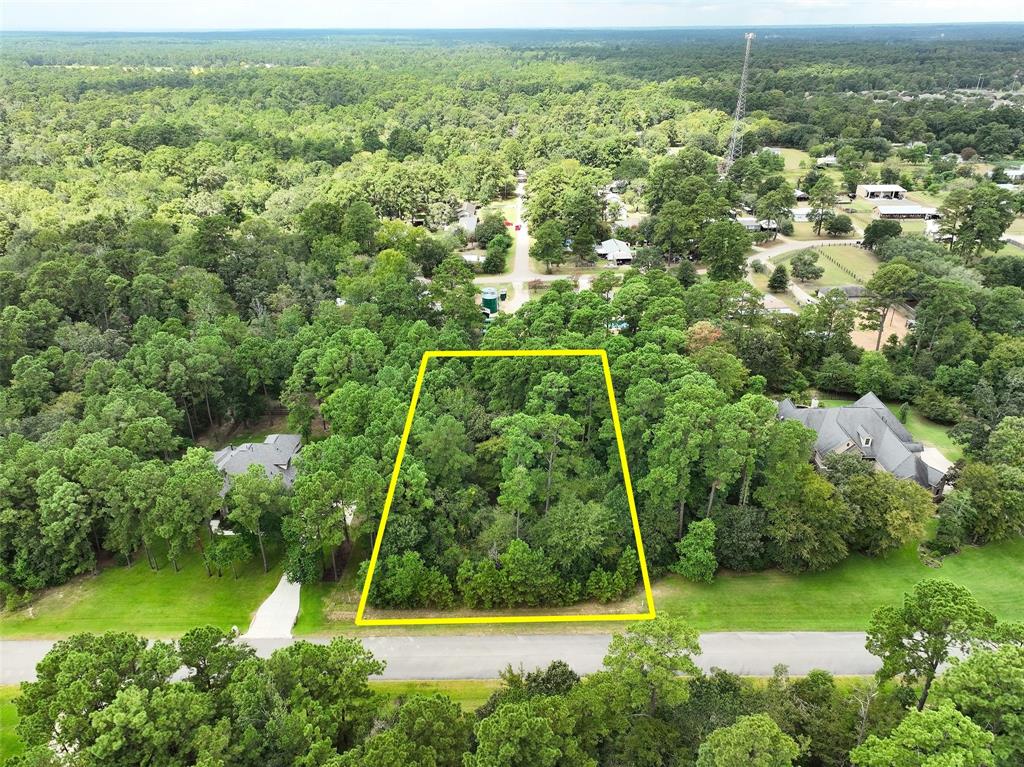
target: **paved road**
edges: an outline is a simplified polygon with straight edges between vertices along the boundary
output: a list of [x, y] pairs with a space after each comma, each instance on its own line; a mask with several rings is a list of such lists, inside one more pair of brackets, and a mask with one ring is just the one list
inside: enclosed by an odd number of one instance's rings
[[[610, 638], [608, 634], [545, 634], [507, 635], [399, 636], [366, 637], [361, 640], [375, 655], [386, 660], [388, 665], [383, 678], [414, 680], [445, 679], [494, 679], [509, 664], [531, 669], [561, 658], [582, 675], [599, 670]], [[743, 675], [768, 676], [777, 663], [787, 664], [792, 674], [803, 674], [817, 667], [842, 675], [864, 675], [873, 673], [878, 667], [877, 659], [864, 649], [864, 634], [855, 632], [812, 632], [746, 633], [705, 633], [700, 640], [704, 651], [697, 661], [702, 668], [720, 667]], [[54, 643], [48, 640], [1, 640], [0, 645], [0, 684], [12, 684], [33, 679], [35, 665]], [[250, 643], [264, 656], [296, 639], [250, 639]], [[323, 643], [328, 639], [311, 640]]]

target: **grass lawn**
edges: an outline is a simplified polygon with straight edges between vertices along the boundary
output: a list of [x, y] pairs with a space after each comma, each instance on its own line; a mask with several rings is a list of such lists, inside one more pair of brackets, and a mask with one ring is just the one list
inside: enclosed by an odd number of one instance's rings
[[[854, 245], [830, 245], [812, 248], [819, 254], [818, 263], [825, 271], [820, 279], [803, 283], [797, 283], [812, 295], [816, 289], [854, 284], [864, 284], [878, 268], [878, 261], [869, 251]], [[783, 263], [789, 270], [791, 261], [798, 251], [777, 258], [774, 263]]]
[[749, 276], [750, 281], [761, 293], [775, 297], [792, 309], [798, 311], [800, 307], [792, 293], [787, 290], [783, 292], [779, 293], [770, 292], [767, 287], [768, 280], [770, 275], [751, 272]]
[[279, 566], [264, 574], [258, 558], [240, 568], [237, 580], [228, 571], [221, 577], [208, 577], [198, 553], [190, 553], [181, 563], [181, 571], [176, 573], [169, 564], [156, 573], [147, 566], [144, 558], [133, 567], [109, 566], [95, 576], [82, 576], [63, 586], [51, 588], [26, 608], [0, 617], [0, 638], [59, 637], [81, 632], [126, 631], [153, 637], [176, 636], [197, 625], [212, 625], [225, 629], [236, 626], [243, 632], [247, 629], [254, 611], [273, 590], [282, 574]]
[[447, 696], [460, 705], [464, 711], [473, 711], [485, 703], [493, 692], [501, 686], [501, 680], [459, 680], [413, 681], [381, 680], [371, 681], [370, 685], [374, 690], [387, 694], [392, 701], [401, 698], [406, 698], [414, 694], [430, 695], [440, 693]]
[[908, 192], [906, 198], [911, 201], [922, 206], [939, 207], [943, 204], [945, 197], [945, 193], [932, 194], [926, 191], [916, 191]]
[[[927, 446], [936, 447], [944, 454], [946, 458], [954, 462], [963, 457], [963, 448], [949, 437], [949, 427], [930, 420], [919, 413], [916, 408], [910, 406], [905, 426], [915, 439]], [[820, 403], [827, 407], [835, 407], [853, 402], [856, 398], [830, 394], [819, 399]], [[886, 402], [887, 407], [896, 415], [901, 403], [895, 402]]]
[[1008, 234], [1024, 235], [1024, 217], [1017, 217], [1011, 224], [1008, 230]]
[[655, 602], [660, 612], [682, 617], [701, 630], [779, 631], [786, 630], [865, 630], [873, 609], [884, 604], [898, 604], [915, 583], [926, 578], [943, 578], [968, 586], [981, 603], [1003, 620], [1024, 620], [1024, 601], [1020, 597], [1020, 584], [1024, 579], [1024, 538], [966, 550], [944, 559], [939, 569], [922, 564], [912, 544], [882, 559], [855, 555], [827, 572], [792, 575], [776, 571], [746, 574], [721, 572], [711, 584], [695, 584], [673, 574], [655, 584]]
[[17, 712], [12, 701], [21, 692], [18, 685], [1, 685], [0, 690], [0, 764], [5, 763], [7, 759], [17, 755], [22, 751], [22, 744], [15, 731], [18, 717]]
[[1001, 255], [1012, 255], [1020, 257], [1024, 257], [1024, 249], [1012, 243], [1004, 243], [1001, 248], [997, 252]]

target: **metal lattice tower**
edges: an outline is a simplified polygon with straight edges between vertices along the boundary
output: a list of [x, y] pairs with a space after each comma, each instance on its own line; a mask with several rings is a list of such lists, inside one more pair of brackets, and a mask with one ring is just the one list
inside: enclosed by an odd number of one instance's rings
[[729, 169], [736, 159], [740, 149], [741, 139], [741, 123], [745, 113], [745, 102], [748, 79], [748, 71], [752, 41], [755, 37], [755, 33], [745, 33], [746, 45], [737, 101], [732, 131], [724, 163], [723, 173], [727, 173]]

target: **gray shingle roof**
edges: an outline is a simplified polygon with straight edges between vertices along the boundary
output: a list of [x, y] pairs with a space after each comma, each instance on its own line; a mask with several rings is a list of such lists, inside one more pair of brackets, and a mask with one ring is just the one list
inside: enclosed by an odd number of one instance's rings
[[827, 408], [798, 408], [788, 398], [779, 403], [779, 417], [799, 421], [818, 434], [814, 450], [820, 459], [832, 452], [856, 450], [896, 477], [913, 480], [928, 488], [936, 487], [944, 475], [942, 471], [928, 465], [922, 458], [923, 445], [917, 443], [896, 416], [870, 391], [851, 405]]
[[290, 487], [294, 480], [296, 470], [294, 458], [301, 448], [301, 436], [294, 434], [271, 434], [261, 443], [246, 443], [236, 446], [228, 446], [214, 453], [214, 461], [217, 467], [225, 476], [224, 493], [230, 485], [229, 477], [244, 474], [251, 465], [261, 465], [269, 478], [281, 476], [285, 486]]

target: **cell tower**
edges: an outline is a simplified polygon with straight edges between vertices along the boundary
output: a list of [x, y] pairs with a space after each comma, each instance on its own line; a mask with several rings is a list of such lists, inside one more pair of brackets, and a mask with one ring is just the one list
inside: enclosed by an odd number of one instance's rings
[[755, 33], [745, 33], [746, 46], [738, 95], [734, 116], [733, 127], [723, 167], [723, 174], [727, 173], [729, 169], [734, 162], [739, 152], [741, 141], [741, 123], [745, 113], [745, 102], [748, 79], [748, 71], [752, 41], [755, 37]]

